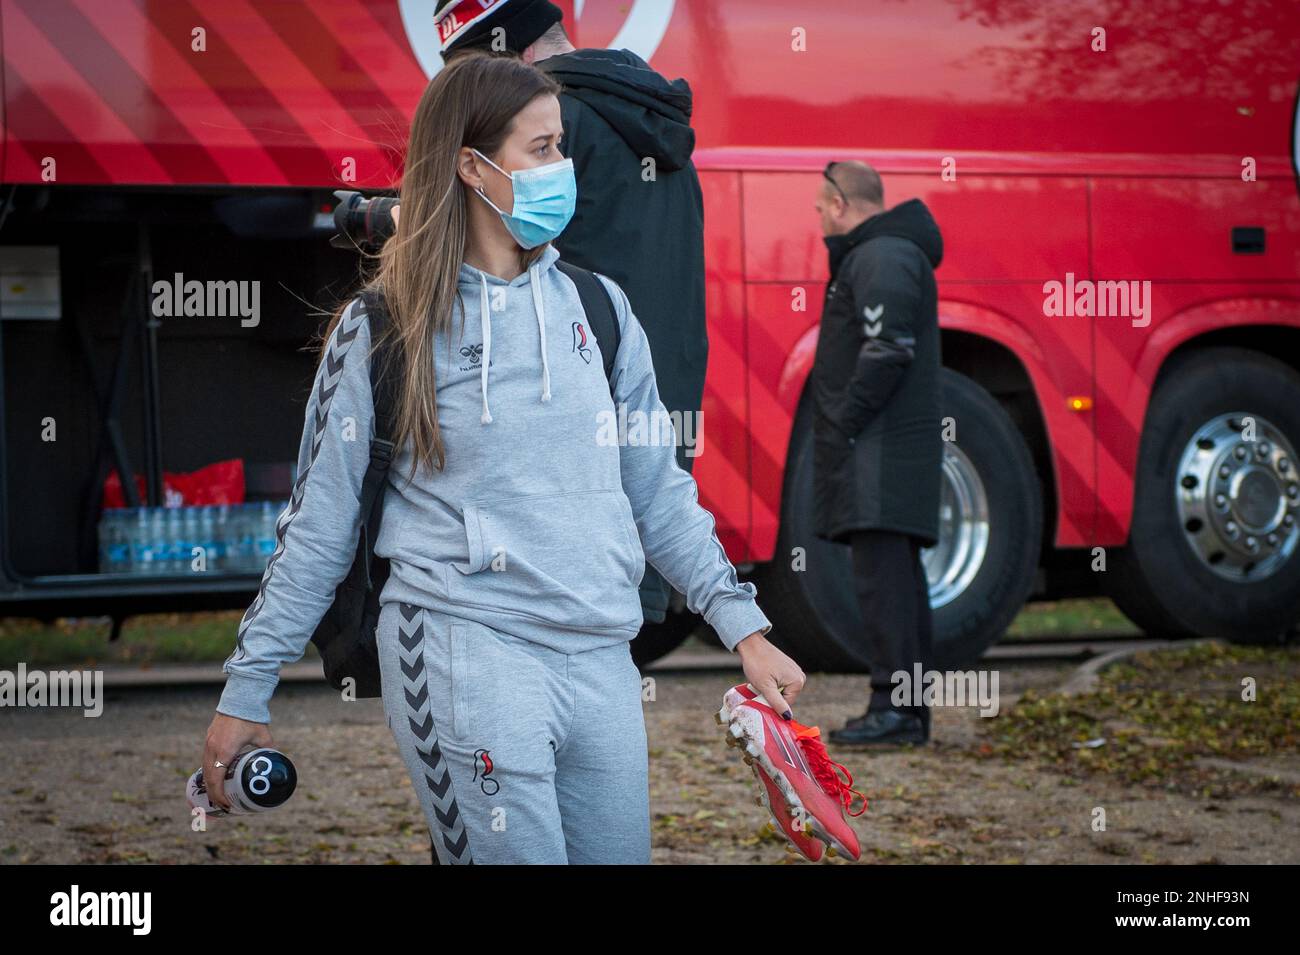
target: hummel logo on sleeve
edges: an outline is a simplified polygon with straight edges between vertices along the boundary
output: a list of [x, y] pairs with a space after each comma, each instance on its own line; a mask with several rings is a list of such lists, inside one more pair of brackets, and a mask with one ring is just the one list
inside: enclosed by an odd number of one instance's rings
[[865, 321], [864, 325], [866, 333], [869, 337], [874, 338], [878, 336], [883, 326], [883, 322], [882, 317], [884, 308], [883, 304], [877, 306], [873, 309], [868, 306], [864, 306], [863, 311]]

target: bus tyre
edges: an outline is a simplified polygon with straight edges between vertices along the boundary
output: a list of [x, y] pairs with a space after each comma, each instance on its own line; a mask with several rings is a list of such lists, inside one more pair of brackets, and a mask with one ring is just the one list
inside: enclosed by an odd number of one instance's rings
[[1300, 374], [1273, 358], [1242, 348], [1216, 348], [1190, 354], [1162, 376], [1152, 397], [1140, 449], [1129, 543], [1115, 554], [1106, 576], [1109, 592], [1122, 611], [1149, 634], [1166, 637], [1214, 637], [1240, 643], [1268, 643], [1283, 640], [1300, 618], [1300, 463]]
[[[986, 390], [968, 378], [945, 368], [942, 374], [942, 415], [955, 425], [955, 439], [945, 445], [939, 544], [923, 551], [934, 612], [933, 668], [946, 669], [968, 666], [1001, 636], [1027, 598], [1037, 569], [1042, 537], [1042, 493], [1029, 449], [1007, 413]], [[807, 670], [864, 672], [868, 665], [861, 618], [856, 600], [849, 547], [820, 540], [812, 532], [812, 418], [805, 404], [796, 419], [784, 489], [782, 519], [775, 558], [756, 573], [760, 604], [774, 625], [771, 638]]]
[[672, 652], [688, 638], [702, 621], [702, 617], [685, 609], [680, 609], [670, 606], [662, 623], [645, 623], [630, 644], [631, 655], [636, 666], [641, 669]]

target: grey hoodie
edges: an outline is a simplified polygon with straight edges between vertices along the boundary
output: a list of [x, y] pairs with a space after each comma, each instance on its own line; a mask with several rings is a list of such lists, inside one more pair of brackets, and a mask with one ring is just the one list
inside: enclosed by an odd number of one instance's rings
[[[508, 282], [462, 263], [451, 333], [435, 341], [438, 408], [447, 461], [443, 472], [420, 469], [409, 484], [410, 448], [401, 448], [393, 460], [375, 552], [392, 560], [381, 602], [404, 601], [483, 623], [498, 630], [569, 654], [632, 639], [643, 624], [638, 589], [647, 559], [705, 617], [728, 648], [771, 625], [756, 603], [754, 584], [740, 583], [716, 536], [713, 517], [698, 504], [695, 480], [678, 466], [666, 411], [660, 400], [646, 337], [618, 284], [600, 275], [615, 304], [622, 338], [609, 383], [573, 282], [555, 267], [558, 253], [549, 245], [530, 271]], [[255, 722], [270, 722], [269, 705], [282, 665], [299, 659], [353, 559], [360, 522], [360, 494], [374, 428], [369, 376], [370, 328], [358, 298], [332, 333], [308, 402], [295, 483], [289, 504], [277, 521], [277, 544], [255, 599], [240, 624], [237, 647], [224, 665], [228, 678], [217, 711]]]

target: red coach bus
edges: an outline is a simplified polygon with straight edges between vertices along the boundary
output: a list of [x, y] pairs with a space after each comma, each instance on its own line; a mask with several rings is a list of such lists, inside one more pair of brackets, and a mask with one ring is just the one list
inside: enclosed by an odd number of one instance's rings
[[[943, 228], [947, 255], [938, 273], [945, 381], [943, 540], [927, 553], [940, 666], [970, 661], [997, 638], [1027, 597], [1107, 592], [1148, 632], [1264, 642], [1290, 631], [1300, 614], [1300, 207], [1295, 156], [1300, 7], [1290, 0], [1211, 5], [1185, 0], [822, 0], [580, 0], [566, 5], [577, 45], [627, 47], [694, 87], [699, 172], [705, 192], [710, 352], [697, 480], [731, 557], [758, 577], [763, 606], [808, 667], [861, 668], [847, 552], [809, 534], [811, 460], [806, 391], [827, 264], [811, 203], [827, 160], [861, 158], [882, 171], [888, 205], [920, 196]], [[4, 65], [0, 333], [4, 433], [0, 449], [0, 598], [5, 612], [43, 616], [246, 605], [261, 574], [232, 562], [218, 571], [144, 575], [103, 566], [97, 535], [108, 471], [144, 475], [144, 496], [123, 488], [129, 506], [164, 504], [164, 475], [240, 458], [250, 501], [287, 498], [322, 311], [350, 292], [357, 258], [329, 247], [331, 189], [392, 190], [407, 120], [438, 60], [430, 0], [0, 0]], [[253, 288], [250, 313], [159, 318], [152, 290], [159, 279]], [[644, 637], [642, 654], [671, 645], [692, 621], [683, 613]]]

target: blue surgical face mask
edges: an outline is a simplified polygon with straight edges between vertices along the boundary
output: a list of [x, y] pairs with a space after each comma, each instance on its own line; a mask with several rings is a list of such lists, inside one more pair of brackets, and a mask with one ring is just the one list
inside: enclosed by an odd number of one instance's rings
[[508, 213], [501, 210], [489, 199], [481, 188], [476, 191], [500, 216], [508, 231], [522, 248], [531, 249], [551, 241], [558, 237], [574, 215], [576, 200], [576, 184], [572, 160], [568, 158], [541, 166], [506, 172], [477, 150], [472, 150], [513, 182], [513, 209]]

